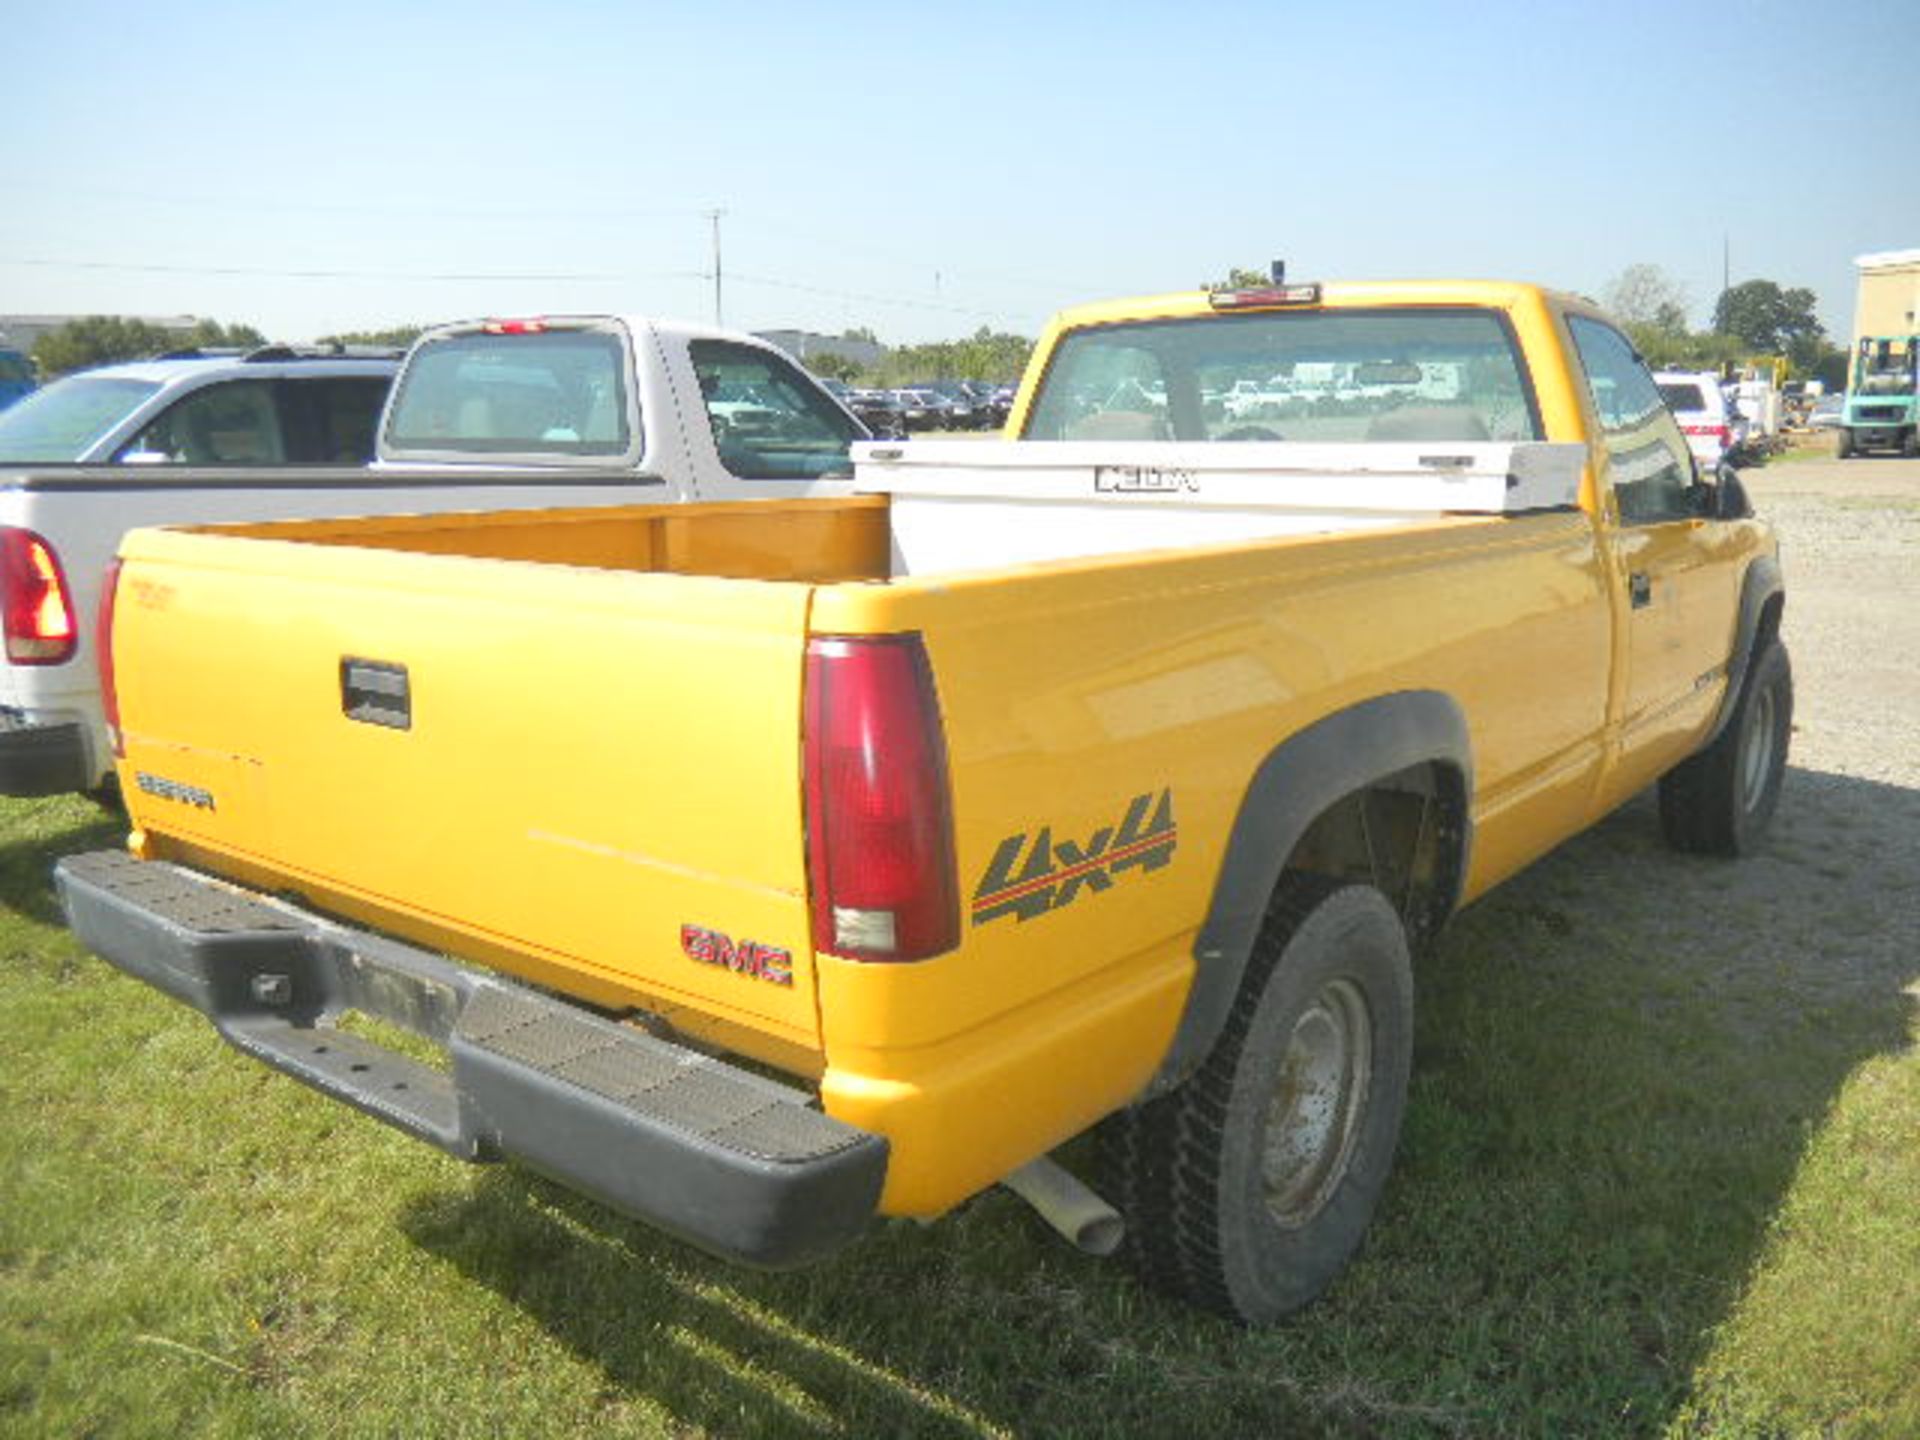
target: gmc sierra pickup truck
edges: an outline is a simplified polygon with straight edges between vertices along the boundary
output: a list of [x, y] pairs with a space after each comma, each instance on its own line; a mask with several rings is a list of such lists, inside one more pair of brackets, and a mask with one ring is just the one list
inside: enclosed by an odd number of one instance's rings
[[[1121, 1245], [1149, 1280], [1227, 1315], [1261, 1322], [1311, 1300], [1359, 1246], [1395, 1152], [1412, 1053], [1412, 954], [1459, 908], [1656, 781], [1665, 834], [1683, 849], [1736, 855], [1757, 844], [1779, 795], [1792, 703], [1775, 543], [1729, 476], [1705, 480], [1629, 341], [1585, 302], [1522, 284], [1319, 285], [1175, 295], [1066, 312], [1043, 337], [1009, 423], [1014, 442], [857, 446], [859, 495], [758, 503], [258, 524], [130, 535], [103, 620], [130, 847], [63, 861], [57, 878], [73, 928], [99, 955], [203, 1012], [242, 1051], [464, 1159], [513, 1158], [718, 1253], [772, 1266], [821, 1257], [880, 1215], [932, 1217], [1003, 1181], [1092, 1250]], [[358, 1011], [443, 1045], [444, 1069], [399, 1056], [339, 1022]], [[1097, 1126], [1104, 1177], [1095, 1189], [1048, 1154]], [[1246, 380], [1275, 398], [1255, 421], [1225, 404]]]
[[[394, 361], [305, 356], [276, 347], [226, 361], [174, 359], [67, 377], [0, 420], [0, 603], [5, 647], [0, 666], [0, 794], [31, 795], [100, 790], [113, 774], [90, 643], [102, 576], [124, 533], [137, 525], [234, 520], [753, 498], [846, 491], [852, 475], [847, 448], [867, 430], [780, 351], [750, 336], [631, 316], [450, 324], [422, 335], [393, 379]], [[356, 451], [379, 419], [375, 465], [309, 464], [351, 434]]]

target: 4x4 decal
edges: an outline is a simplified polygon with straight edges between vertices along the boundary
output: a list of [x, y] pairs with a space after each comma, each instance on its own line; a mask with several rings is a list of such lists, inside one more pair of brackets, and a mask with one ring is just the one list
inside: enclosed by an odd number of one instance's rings
[[1069, 904], [1085, 892], [1105, 892], [1129, 870], [1154, 871], [1170, 863], [1178, 840], [1170, 789], [1134, 796], [1118, 826], [1102, 826], [1083, 842], [1053, 840], [1051, 826], [1044, 826], [1035, 834], [1019, 833], [1001, 841], [972, 897], [971, 912], [975, 926], [1010, 914], [1023, 922]]

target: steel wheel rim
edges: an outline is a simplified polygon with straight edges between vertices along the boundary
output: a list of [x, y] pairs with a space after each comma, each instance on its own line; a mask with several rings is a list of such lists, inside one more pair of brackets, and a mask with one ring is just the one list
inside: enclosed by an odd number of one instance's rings
[[1262, 1157], [1264, 1196], [1268, 1211], [1281, 1226], [1295, 1229], [1311, 1220], [1324, 1206], [1345, 1175], [1365, 1115], [1371, 1071], [1372, 1031], [1367, 1003], [1358, 986], [1346, 979], [1330, 980], [1299, 1015], [1288, 1038], [1269, 1105]]
[[1770, 688], [1756, 691], [1750, 704], [1741, 756], [1741, 793], [1743, 809], [1748, 812], [1756, 810], [1764, 795], [1773, 760], [1775, 725], [1775, 696]]

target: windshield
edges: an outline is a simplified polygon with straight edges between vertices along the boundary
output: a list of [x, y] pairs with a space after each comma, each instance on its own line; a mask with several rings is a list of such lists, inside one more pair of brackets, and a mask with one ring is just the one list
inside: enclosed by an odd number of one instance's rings
[[1855, 389], [1858, 393], [1868, 395], [1906, 395], [1916, 389], [1916, 347], [1914, 342], [1905, 340], [1865, 340], [1861, 342]]
[[35, 392], [0, 413], [0, 463], [37, 462], [75, 462], [160, 387], [154, 382], [123, 378], [78, 376], [65, 378]]
[[607, 456], [623, 455], [629, 444], [624, 352], [618, 335], [602, 331], [553, 331], [528, 334], [458, 334], [426, 342], [407, 367], [394, 398], [386, 439], [393, 448], [446, 452]]
[[1355, 308], [1252, 313], [1129, 323], [1070, 332], [1060, 342], [1036, 394], [1024, 438], [1048, 440], [1145, 439], [1204, 441], [1531, 440], [1541, 432], [1512, 336], [1499, 316], [1484, 310]]

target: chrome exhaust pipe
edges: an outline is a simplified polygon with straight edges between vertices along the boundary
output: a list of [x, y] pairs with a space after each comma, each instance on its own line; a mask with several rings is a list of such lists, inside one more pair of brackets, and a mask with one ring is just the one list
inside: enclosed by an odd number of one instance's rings
[[1119, 1246], [1126, 1230], [1122, 1215], [1080, 1180], [1047, 1156], [1041, 1156], [1006, 1176], [1000, 1183], [1027, 1202], [1052, 1228], [1083, 1252], [1100, 1257], [1110, 1256]]

